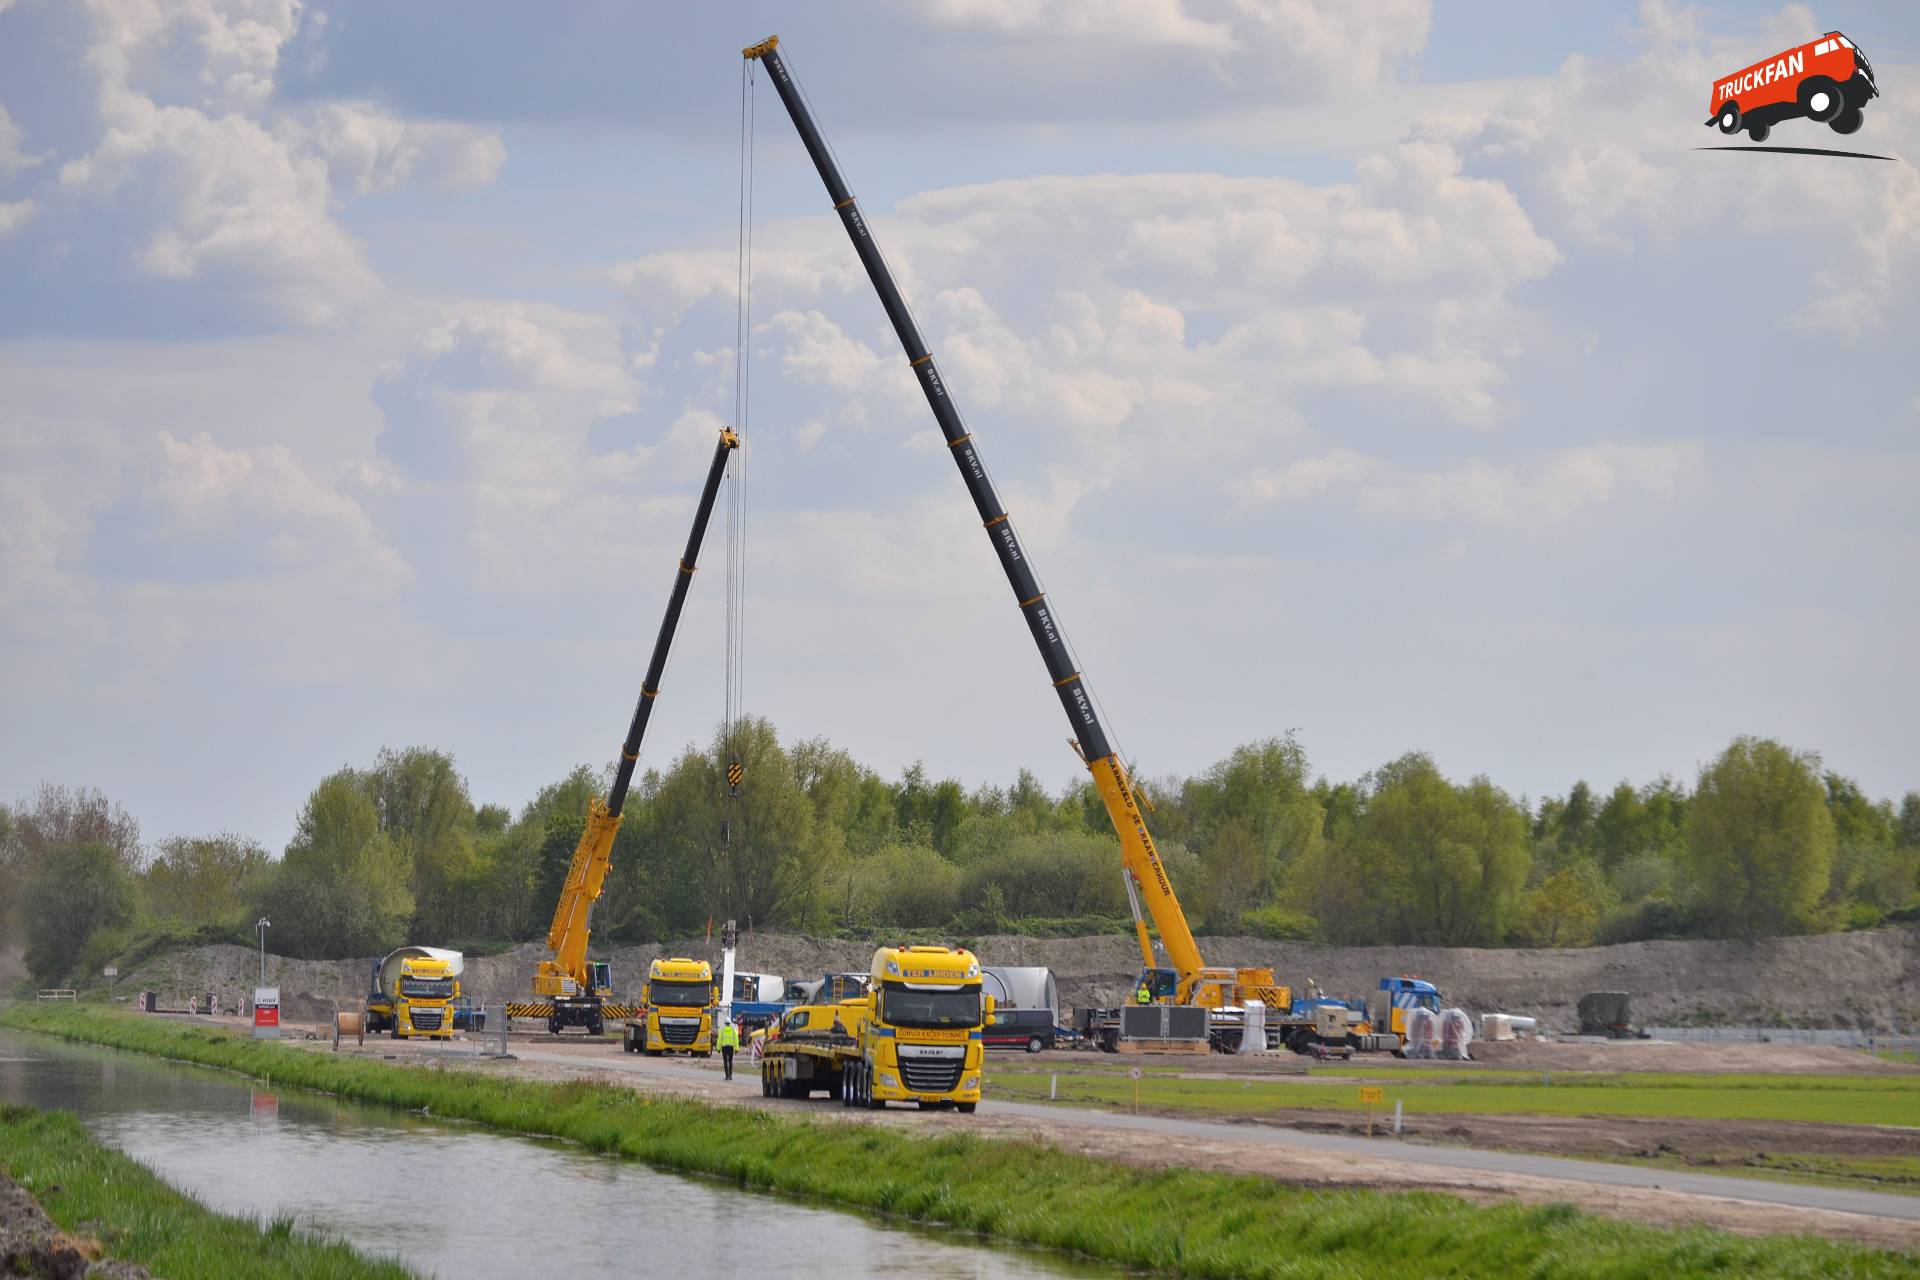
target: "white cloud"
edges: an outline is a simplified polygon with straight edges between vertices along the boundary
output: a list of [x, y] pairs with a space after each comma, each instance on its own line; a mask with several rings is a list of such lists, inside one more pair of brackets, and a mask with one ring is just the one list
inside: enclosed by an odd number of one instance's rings
[[37, 274], [71, 272], [83, 291], [75, 305], [96, 305], [117, 318], [154, 314], [150, 304], [131, 308], [110, 291], [159, 281], [184, 303], [164, 321], [329, 328], [365, 311], [382, 287], [362, 248], [338, 220], [340, 198], [417, 183], [449, 192], [490, 182], [505, 155], [497, 134], [468, 126], [399, 119], [362, 102], [328, 103], [293, 113], [278, 106], [274, 93], [281, 57], [308, 15], [299, 0], [89, 0], [81, 7], [87, 42], [69, 79], [67, 117], [99, 121], [97, 133], [69, 150], [63, 163], [35, 170], [40, 158], [26, 155], [19, 129], [0, 111], [0, 174], [24, 170], [39, 179], [31, 194], [41, 213], [31, 236], [11, 240]]
[[0, 237], [4, 237], [27, 223], [37, 211], [37, 203], [29, 199], [10, 202], [0, 202]]
[[0, 104], [0, 178], [30, 170], [42, 163], [43, 158], [29, 153], [25, 149], [25, 132], [11, 117], [4, 104]]
[[1163, 59], [1176, 52], [1201, 56], [1217, 78], [1284, 95], [1333, 92], [1346, 97], [1387, 78], [1424, 47], [1432, 20], [1429, 0], [1390, 0], [1357, 6], [1334, 0], [1233, 0], [1225, 4], [1194, 4], [1184, 0], [1127, 0], [1123, 3], [1088, 4], [1073, 0], [936, 0], [925, 12], [933, 24], [986, 30], [1013, 41], [1070, 41], [1075, 64], [1099, 64], [1103, 54], [1150, 51]]
[[305, 127], [314, 148], [327, 159], [334, 185], [363, 194], [393, 190], [417, 182], [437, 192], [455, 194], [484, 187], [494, 180], [506, 160], [505, 147], [497, 133], [466, 124], [402, 119], [366, 102], [330, 102], [317, 109]]
[[1358, 513], [1379, 521], [1538, 529], [1562, 523], [1582, 511], [1630, 495], [1669, 499], [1687, 477], [1700, 471], [1705, 451], [1694, 442], [1678, 441], [1647, 445], [1607, 443], [1553, 451], [1522, 461], [1473, 460], [1428, 471], [1338, 448], [1298, 460], [1280, 469], [1254, 469], [1231, 486], [1245, 507], [1298, 504], [1329, 495], [1343, 496]]
[[165, 431], [156, 434], [157, 458], [142, 494], [155, 522], [147, 536], [163, 543], [188, 545], [201, 564], [226, 558], [240, 571], [280, 576], [319, 572], [346, 594], [383, 594], [405, 584], [412, 575], [404, 560], [381, 540], [367, 513], [355, 500], [315, 478], [288, 446], [276, 444], [253, 448], [226, 449], [203, 431], [183, 440]]
[[[1641, 5], [1637, 55], [1617, 62], [1570, 56], [1550, 79], [1525, 86], [1489, 113], [1423, 125], [1422, 131], [1464, 152], [1469, 170], [1503, 175], [1549, 233], [1586, 248], [1675, 260], [1701, 241], [1767, 245], [1784, 288], [1769, 323], [1856, 339], [1880, 322], [1904, 275], [1920, 265], [1920, 173], [1909, 164], [1731, 155], [1696, 150], [1729, 141], [1706, 127], [1708, 87], [1719, 75], [1753, 60], [1756, 50], [1790, 47], [1822, 29], [1810, 11], [1793, 5], [1748, 27], [1709, 34], [1697, 13], [1648, 0]], [[1920, 94], [1890, 91], [1868, 105], [1863, 131], [1843, 138], [1808, 120], [1782, 122], [1771, 143], [1878, 151], [1920, 132]]]

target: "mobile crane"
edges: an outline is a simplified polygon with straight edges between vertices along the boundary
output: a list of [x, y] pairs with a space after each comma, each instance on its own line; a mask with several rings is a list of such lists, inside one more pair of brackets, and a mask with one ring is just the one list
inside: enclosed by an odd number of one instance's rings
[[587, 960], [593, 906], [601, 895], [630, 783], [716, 497], [731, 456], [741, 443], [734, 430], [723, 428], [719, 437], [621, 753], [607, 798], [594, 797], [556, 906], [547, 941], [552, 956], [539, 962], [532, 981], [534, 995], [547, 999], [507, 1005], [508, 1017], [546, 1018], [549, 1033], [557, 1034], [567, 1026], [583, 1026], [591, 1036], [603, 1033], [605, 1017], [630, 1018], [636, 1010], [611, 1003], [612, 983], [609, 962]]
[[1137, 936], [1146, 966], [1140, 978], [1157, 992], [1156, 1000], [1220, 1011], [1222, 1027], [1233, 1025], [1236, 1008], [1251, 999], [1285, 1011], [1292, 1005], [1291, 990], [1276, 983], [1270, 968], [1211, 968], [1205, 964], [1142, 813], [1143, 800], [1107, 736], [1090, 693], [1006, 510], [1001, 504], [971, 436], [860, 209], [779, 50], [777, 35], [742, 50], [744, 59], [762, 64], [788, 113], [892, 325], [980, 517], [1075, 735], [1072, 746], [1088, 770], [1118, 835], [1130, 894], [1142, 895], [1171, 964], [1171, 971], [1155, 966], [1150, 941], [1135, 905]]

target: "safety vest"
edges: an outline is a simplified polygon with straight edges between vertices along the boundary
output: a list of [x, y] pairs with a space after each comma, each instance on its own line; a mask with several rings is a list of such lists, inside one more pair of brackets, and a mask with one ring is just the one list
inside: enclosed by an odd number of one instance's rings
[[1138, 989], [1136, 993], [1136, 1002], [1141, 1005], [1148, 1005], [1151, 1001], [1151, 995], [1149, 987], [1143, 984]]
[[723, 1025], [719, 1034], [719, 1044], [721, 1048], [737, 1048], [739, 1041], [739, 1034], [737, 1026], [730, 1022]]

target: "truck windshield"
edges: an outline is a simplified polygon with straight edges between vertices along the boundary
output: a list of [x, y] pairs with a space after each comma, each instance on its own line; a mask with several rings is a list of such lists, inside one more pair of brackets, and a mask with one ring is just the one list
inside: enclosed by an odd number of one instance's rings
[[710, 984], [703, 982], [680, 982], [655, 980], [650, 983], [650, 1002], [656, 1005], [682, 1007], [704, 1007], [709, 1001], [711, 993]]
[[917, 1027], [976, 1027], [980, 1025], [982, 1004], [978, 985], [955, 991], [934, 991], [914, 988], [903, 983], [890, 981], [883, 984], [880, 1014], [883, 1021], [894, 1026]]
[[428, 978], [409, 976], [402, 976], [399, 985], [400, 994], [408, 999], [425, 1000], [450, 999], [453, 993], [453, 980], [449, 978]]

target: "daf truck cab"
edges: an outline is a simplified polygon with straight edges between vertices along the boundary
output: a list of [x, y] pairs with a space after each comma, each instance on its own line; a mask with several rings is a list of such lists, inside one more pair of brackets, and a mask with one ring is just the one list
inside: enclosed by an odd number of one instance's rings
[[397, 1040], [417, 1036], [433, 1039], [452, 1039], [454, 1031], [454, 1010], [460, 991], [455, 969], [451, 962], [441, 957], [417, 956], [404, 959], [400, 967], [393, 1034]]
[[640, 1017], [627, 1023], [624, 1041], [625, 1050], [644, 1054], [683, 1053], [709, 1058], [715, 1046], [720, 995], [710, 962], [678, 957], [653, 960], [643, 992]]
[[994, 1011], [994, 998], [983, 993], [981, 964], [971, 951], [937, 945], [877, 948], [871, 966], [867, 1016], [858, 1034], [858, 1057], [851, 1065], [841, 1093], [844, 1105], [878, 1109], [890, 1101], [913, 1102], [924, 1108], [951, 1106], [963, 1113], [973, 1113], [981, 1096], [984, 1030]]
[[464, 967], [464, 953], [450, 949], [410, 945], [398, 948], [372, 966], [369, 992], [364, 1009], [368, 1033], [390, 1032], [398, 1039], [416, 1035], [450, 1039], [455, 1029], [455, 1007], [461, 996], [459, 979]]

